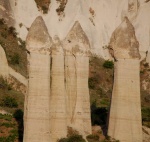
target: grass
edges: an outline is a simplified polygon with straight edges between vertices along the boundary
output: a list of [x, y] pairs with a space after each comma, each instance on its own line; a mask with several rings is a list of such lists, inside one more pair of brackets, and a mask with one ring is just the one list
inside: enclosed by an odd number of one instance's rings
[[[8, 89], [11, 87], [8, 87], [7, 81], [0, 77], [0, 104], [4, 103], [5, 102], [7, 104], [0, 106], [0, 109], [4, 110], [10, 114], [4, 114], [0, 113], [0, 142], [15, 142], [22, 141], [23, 135], [23, 112], [24, 96], [23, 94], [12, 89]], [[17, 103], [17, 105], [13, 106]]]

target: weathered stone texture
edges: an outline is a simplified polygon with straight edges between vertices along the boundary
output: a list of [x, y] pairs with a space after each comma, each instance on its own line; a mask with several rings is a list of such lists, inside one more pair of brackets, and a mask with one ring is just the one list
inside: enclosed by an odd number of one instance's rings
[[114, 81], [112, 97], [111, 103], [110, 114], [109, 120], [108, 135], [122, 142], [142, 142], [142, 132], [141, 111], [140, 90], [140, 63], [139, 59], [140, 57], [138, 49], [138, 43], [136, 39], [134, 29], [132, 25], [126, 17], [123, 22], [114, 32], [111, 39], [110, 43], [110, 47], [111, 53], [116, 60], [115, 64]]
[[55, 36], [54, 40], [54, 44], [52, 48], [51, 73], [51, 84], [50, 107], [50, 129], [51, 137], [53, 142], [57, 141], [59, 139], [67, 136], [67, 123], [66, 104], [66, 94], [65, 89], [64, 64], [64, 54], [61, 42], [57, 36]]
[[89, 47], [89, 42], [87, 37], [83, 31], [81, 26], [80, 26], [79, 22], [75, 22], [74, 26], [72, 28], [68, 34], [63, 44], [65, 49], [65, 75], [66, 83], [67, 103], [67, 113], [69, 114], [68, 121], [68, 125], [74, 129], [84, 136], [90, 134], [91, 132], [91, 127], [90, 110], [89, 97], [88, 82], [89, 62], [89, 58], [88, 56], [90, 52], [89, 51], [90, 45]]
[[110, 44], [109, 45], [110, 51], [113, 57], [115, 57], [115, 59], [131, 59], [140, 58], [139, 49], [139, 44], [136, 38], [134, 28], [130, 21], [129, 21], [127, 17], [125, 17], [123, 21], [118, 28], [114, 31], [110, 40]]
[[49, 142], [51, 141], [50, 134], [50, 49], [52, 42], [52, 41], [47, 31], [47, 29], [42, 18], [41, 17], [37, 17], [35, 21], [33, 23], [29, 31], [27, 38], [27, 50], [31, 53], [29, 54], [28, 55], [28, 60], [29, 80], [28, 93], [25, 97], [24, 122], [24, 142]]
[[115, 64], [114, 83], [112, 97], [111, 105], [109, 122], [108, 135], [123, 142], [142, 142], [142, 131], [141, 114], [141, 110], [140, 91], [140, 87], [139, 68], [139, 60], [137, 59], [118, 59], [118, 60]]

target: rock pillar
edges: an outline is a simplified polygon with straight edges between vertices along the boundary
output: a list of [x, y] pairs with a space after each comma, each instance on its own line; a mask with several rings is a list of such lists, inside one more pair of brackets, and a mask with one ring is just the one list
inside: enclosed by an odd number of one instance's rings
[[28, 63], [29, 79], [29, 83], [27, 96], [25, 96], [25, 104], [24, 113], [25, 111], [24, 120], [24, 142], [49, 142], [51, 141], [50, 136], [50, 112], [49, 114], [50, 104], [50, 49], [52, 42], [52, 41], [48, 33], [47, 29], [43, 20], [41, 17], [37, 17], [35, 21], [33, 23], [29, 31], [27, 38], [27, 47], [26, 47], [29, 52], [28, 57]]
[[0, 76], [6, 77], [7, 79], [8, 75], [8, 64], [5, 52], [1, 45], [0, 46]]
[[87, 37], [83, 31], [81, 26], [80, 26], [79, 22], [76, 22], [71, 30], [68, 34], [64, 42], [65, 53], [66, 53], [65, 59], [66, 87], [68, 101], [67, 105], [68, 105], [69, 118], [68, 125], [77, 131], [84, 136], [85, 136], [91, 133], [91, 127], [90, 108], [90, 104], [89, 93], [88, 84], [89, 64], [89, 56], [88, 58], [89, 53], [89, 49], [90, 47], [89, 42]]
[[115, 66], [114, 81], [112, 97], [111, 103], [110, 114], [108, 131], [108, 135], [120, 141], [121, 142], [142, 142], [142, 133], [141, 112], [140, 90], [140, 63], [139, 58], [140, 58], [138, 46], [139, 48], [139, 46], [138, 42], [135, 36], [134, 28], [130, 22], [126, 17], [121, 24], [117, 29], [116, 29], [112, 35], [110, 43], [110, 49], [111, 53], [115, 59]]
[[52, 142], [56, 142], [59, 139], [67, 136], [67, 124], [66, 105], [66, 98], [64, 74], [64, 53], [61, 42], [57, 36], [55, 36], [54, 41], [54, 45], [52, 48], [51, 69], [51, 87], [50, 106], [50, 131], [52, 139]]

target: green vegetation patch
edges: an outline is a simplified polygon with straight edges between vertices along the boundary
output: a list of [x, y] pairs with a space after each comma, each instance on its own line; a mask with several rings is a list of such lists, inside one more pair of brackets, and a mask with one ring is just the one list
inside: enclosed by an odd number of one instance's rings
[[0, 45], [4, 48], [8, 62], [9, 66], [10, 66], [15, 70], [20, 73], [24, 76], [26, 77], [27, 75], [27, 56], [25, 46], [25, 41], [23, 41], [19, 38], [17, 37], [17, 33], [14, 27], [8, 27], [4, 20], [5, 19], [0, 19]]

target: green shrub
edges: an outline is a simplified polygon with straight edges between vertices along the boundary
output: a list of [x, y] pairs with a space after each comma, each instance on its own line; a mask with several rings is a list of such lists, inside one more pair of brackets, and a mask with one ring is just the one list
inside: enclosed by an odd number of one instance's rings
[[112, 69], [114, 66], [114, 65], [113, 61], [106, 60], [103, 65], [104, 68]]
[[7, 137], [0, 137], [0, 142], [15, 142], [16, 136], [15, 135], [11, 135]]
[[6, 89], [7, 90], [11, 90], [12, 89], [11, 85], [9, 85], [6, 79], [4, 79], [1, 75], [0, 78], [0, 88]]
[[86, 142], [81, 135], [73, 135], [68, 138], [68, 142]]
[[11, 64], [15, 65], [20, 63], [20, 58], [19, 54], [15, 53], [17, 54], [14, 54], [11, 58]]
[[60, 142], [86, 142], [81, 135], [76, 134], [76, 135], [69, 136], [68, 138], [63, 138], [57, 141]]
[[98, 82], [98, 78], [96, 77], [91, 77], [90, 79], [89, 77], [88, 84], [90, 89], [95, 89], [95, 85], [96, 86]]
[[5, 107], [14, 108], [18, 107], [18, 103], [17, 103], [16, 99], [9, 96], [6, 96], [6, 97], [2, 99], [2, 104], [1, 105]]
[[19, 109], [15, 111], [13, 115], [14, 118], [18, 121], [23, 121], [23, 111], [20, 109]]
[[144, 125], [148, 127], [150, 127], [150, 108], [142, 108], [142, 121], [143, 125]]
[[85, 138], [89, 141], [87, 142], [98, 142], [99, 140], [99, 136], [97, 135], [89, 135]]
[[1, 114], [0, 112], [0, 119], [3, 119], [7, 121], [11, 121], [12, 119], [12, 115], [8, 114]]
[[15, 28], [11, 26], [10, 28], [9, 26], [8, 32], [14, 36], [15, 38], [17, 35], [17, 33]]
[[6, 128], [10, 128], [14, 126], [14, 124], [5, 122], [6, 123], [2, 123], [1, 126], [5, 126]]

